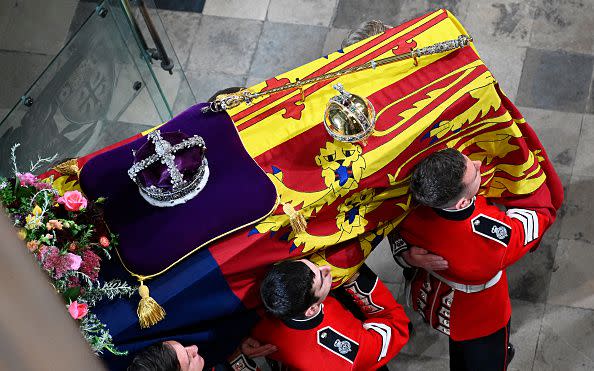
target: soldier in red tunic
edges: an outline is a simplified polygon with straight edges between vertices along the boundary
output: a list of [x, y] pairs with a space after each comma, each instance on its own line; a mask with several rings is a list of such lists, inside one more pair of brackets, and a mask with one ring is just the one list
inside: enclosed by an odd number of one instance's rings
[[361, 313], [363, 320], [357, 318], [334, 297], [329, 295], [332, 279], [329, 266], [319, 267], [307, 260], [281, 262], [273, 267], [264, 280], [260, 289], [263, 302], [269, 314], [260, 321], [252, 332], [252, 336], [261, 343], [275, 345], [278, 350], [268, 356], [295, 370], [375, 370], [385, 365], [399, 352], [409, 338], [409, 321], [403, 309], [395, 300], [387, 288], [370, 269], [365, 266], [344, 286], [335, 290], [344, 290]]
[[532, 194], [521, 197], [500, 200], [507, 212], [491, 204], [484, 196], [477, 196], [481, 182], [481, 163], [470, 159], [455, 149], [447, 149], [428, 156], [415, 167], [411, 180], [411, 193], [421, 205], [410, 213], [400, 227], [401, 238], [392, 236], [391, 243], [396, 260], [405, 267], [419, 266], [420, 255], [407, 247], [413, 245], [444, 258], [444, 270], [416, 269], [412, 275], [411, 294], [413, 306], [430, 325], [450, 338], [450, 366], [452, 370], [505, 370], [513, 353], [508, 351], [511, 306], [505, 269], [537, 246], [543, 234], [553, 222], [563, 197], [562, 186], [548, 159], [541, 163], [547, 178], [545, 183]]

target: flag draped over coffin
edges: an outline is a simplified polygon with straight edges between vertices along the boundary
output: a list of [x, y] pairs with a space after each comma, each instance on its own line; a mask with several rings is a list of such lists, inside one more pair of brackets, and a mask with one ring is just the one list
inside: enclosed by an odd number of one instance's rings
[[[263, 220], [220, 239], [182, 261], [166, 274], [150, 280], [151, 294], [168, 312], [167, 318], [151, 329], [139, 330], [135, 314], [136, 300], [118, 302], [103, 310], [101, 316], [108, 324], [116, 342], [125, 348], [133, 350], [156, 340], [174, 336], [184, 341], [211, 344], [205, 348], [206, 357], [233, 347], [255, 318], [241, 322], [239, 312], [258, 305], [257, 282], [273, 262], [306, 256], [316, 263], [331, 265], [335, 285], [339, 285], [354, 273], [377, 244], [405, 217], [411, 206], [408, 179], [411, 168], [428, 154], [446, 147], [457, 148], [474, 160], [482, 161], [482, 192], [488, 197], [510, 197], [532, 193], [547, 181], [542, 166], [550, 166], [546, 155], [534, 133], [514, 106], [501, 91], [495, 79], [471, 46], [459, 50], [420, 58], [417, 65], [407, 60], [313, 84], [303, 90], [304, 102], [298, 90], [276, 93], [249, 106], [242, 105], [229, 112], [247, 151], [273, 182], [282, 203], [288, 203], [306, 217], [308, 224], [306, 232], [295, 234], [281, 205]], [[454, 17], [445, 10], [439, 10], [254, 86], [252, 92], [270, 89], [282, 84], [354, 66], [458, 37], [466, 32]], [[322, 121], [326, 103], [336, 92], [331, 86], [338, 81], [348, 92], [369, 98], [377, 114], [376, 130], [365, 145], [334, 141], [325, 131]], [[80, 158], [80, 166], [89, 158]], [[237, 179], [237, 187], [241, 187], [242, 179]]]

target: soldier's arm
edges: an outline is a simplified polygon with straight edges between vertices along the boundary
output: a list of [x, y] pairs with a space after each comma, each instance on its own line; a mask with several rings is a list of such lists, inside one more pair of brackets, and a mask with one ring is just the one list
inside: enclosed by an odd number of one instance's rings
[[536, 249], [547, 229], [551, 226], [555, 219], [557, 209], [553, 204], [553, 200], [548, 187], [542, 187], [525, 200], [519, 199], [506, 204], [507, 211], [496, 211], [490, 219], [483, 215], [473, 219], [473, 231], [501, 243], [505, 248], [501, 263], [502, 269], [514, 263], [527, 253]]
[[388, 289], [369, 268], [363, 265], [358, 278], [354, 281], [344, 285], [344, 289], [353, 299], [365, 318], [361, 325], [359, 340], [359, 350], [354, 361], [354, 369], [373, 369], [386, 364], [399, 352], [409, 339], [409, 321], [402, 306], [398, 304]]
[[448, 268], [448, 263], [443, 257], [431, 253], [423, 248], [411, 245], [404, 240], [397, 229], [395, 229], [387, 235], [392, 254], [392, 255], [397, 264], [403, 268], [403, 273], [406, 279], [411, 279], [414, 274], [414, 268], [417, 267], [427, 270], [436, 271], [444, 270]]

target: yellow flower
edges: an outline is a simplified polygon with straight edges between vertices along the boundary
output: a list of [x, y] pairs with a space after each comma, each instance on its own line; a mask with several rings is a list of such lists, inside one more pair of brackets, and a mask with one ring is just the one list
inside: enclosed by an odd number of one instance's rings
[[31, 213], [25, 218], [26, 222], [25, 228], [30, 229], [34, 229], [42, 225], [42, 215], [43, 211], [37, 204], [33, 209]]
[[42, 214], [43, 210], [37, 205], [33, 208], [32, 213], [33, 215], [37, 217], [38, 217]]
[[21, 228], [21, 229], [18, 230], [17, 235], [20, 240], [25, 240], [27, 234], [26, 230]]

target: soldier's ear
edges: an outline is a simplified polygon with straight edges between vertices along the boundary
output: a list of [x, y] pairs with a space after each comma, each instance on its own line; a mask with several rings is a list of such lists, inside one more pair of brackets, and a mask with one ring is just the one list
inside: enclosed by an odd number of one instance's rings
[[465, 197], [460, 198], [453, 207], [457, 210], [463, 209], [470, 205], [472, 201], [472, 200]]
[[316, 164], [319, 166], [321, 166], [322, 165], [321, 161], [320, 156], [316, 156], [315, 159]]
[[312, 317], [318, 313], [320, 304], [316, 303], [314, 304], [313, 304], [306, 310], [304, 314], [306, 318]]

